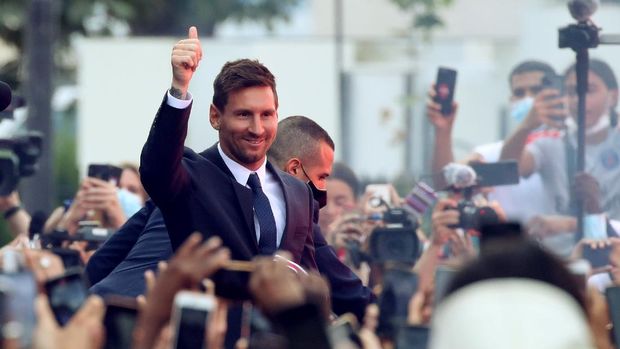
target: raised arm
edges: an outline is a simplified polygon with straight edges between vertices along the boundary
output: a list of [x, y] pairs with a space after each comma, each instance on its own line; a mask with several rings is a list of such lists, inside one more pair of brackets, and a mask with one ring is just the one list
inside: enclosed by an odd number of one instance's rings
[[172, 83], [170, 89], [164, 98], [152, 126], [146, 143], [142, 151], [140, 171], [143, 184], [146, 190], [155, 203], [161, 208], [168, 206], [186, 189], [189, 182], [187, 173], [181, 164], [191, 106], [191, 96], [188, 92], [189, 84], [202, 56], [202, 51], [196, 28], [191, 26], [188, 34], [188, 38], [178, 41], [173, 48], [171, 57], [172, 73]]
[[534, 156], [525, 149], [527, 140], [530, 133], [542, 125], [545, 124], [551, 127], [560, 129], [564, 128], [564, 120], [567, 114], [565, 104], [565, 99], [559, 96], [559, 92], [552, 89], [547, 89], [540, 92], [536, 97], [533, 106], [528, 115], [513, 133], [505, 142], [500, 156], [500, 160], [515, 160], [519, 161], [519, 171], [521, 176], [527, 177], [535, 171], [536, 166]]
[[449, 163], [454, 162], [454, 158], [452, 148], [452, 130], [458, 106], [454, 101], [450, 114], [444, 115], [441, 111], [441, 106], [433, 100], [435, 93], [435, 89], [433, 85], [429, 90], [426, 110], [428, 119], [434, 127], [435, 134], [433, 151], [432, 164], [433, 181], [435, 188], [440, 189], [446, 186], [445, 180], [442, 173], [442, 169]]

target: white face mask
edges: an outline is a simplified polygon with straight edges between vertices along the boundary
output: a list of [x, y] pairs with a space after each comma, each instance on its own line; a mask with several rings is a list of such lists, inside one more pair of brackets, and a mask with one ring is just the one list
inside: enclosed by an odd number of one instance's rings
[[127, 190], [127, 189], [122, 188], [117, 190], [118, 200], [125, 215], [127, 219], [132, 216], [142, 208], [143, 204], [142, 200], [140, 196]]
[[520, 123], [526, 118], [533, 106], [534, 102], [534, 98], [530, 97], [526, 97], [513, 102], [512, 101], [510, 108], [510, 115], [512, 119], [518, 123]]
[[[586, 128], [585, 136], [589, 136], [595, 134], [605, 129], [611, 128], [611, 121], [610, 116], [606, 114], [600, 117], [598, 121], [592, 126]], [[574, 119], [569, 117], [565, 119], [567, 128], [570, 132], [576, 132], [577, 128], [577, 124]]]

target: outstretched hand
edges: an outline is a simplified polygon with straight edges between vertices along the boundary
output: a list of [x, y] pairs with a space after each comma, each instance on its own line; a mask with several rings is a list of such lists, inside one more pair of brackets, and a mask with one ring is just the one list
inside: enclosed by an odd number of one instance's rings
[[187, 39], [183, 39], [177, 42], [173, 48], [171, 57], [171, 61], [173, 73], [172, 85], [170, 91], [173, 96], [182, 99], [186, 99], [188, 87], [192, 77], [197, 68], [202, 57], [202, 51], [196, 26], [193, 26], [189, 28]]

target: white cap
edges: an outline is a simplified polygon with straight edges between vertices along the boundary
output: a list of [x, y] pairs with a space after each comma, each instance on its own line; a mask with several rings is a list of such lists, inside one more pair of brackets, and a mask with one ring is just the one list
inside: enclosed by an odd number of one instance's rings
[[456, 292], [444, 300], [438, 307], [434, 315], [431, 327], [430, 349], [525, 349], [576, 349], [595, 348], [591, 339], [591, 334], [583, 310], [569, 294], [562, 290], [543, 282], [526, 279], [494, 279], [475, 283]]

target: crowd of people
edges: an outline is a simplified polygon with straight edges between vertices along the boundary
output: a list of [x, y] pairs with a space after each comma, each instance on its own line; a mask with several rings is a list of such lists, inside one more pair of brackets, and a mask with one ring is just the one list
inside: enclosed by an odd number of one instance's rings
[[[199, 153], [184, 146], [193, 99], [189, 86], [203, 54], [196, 27], [190, 27], [188, 37], [175, 43], [171, 54], [172, 82], [160, 105], [142, 151], [140, 165], [106, 166], [106, 177], [90, 171], [73, 197], [46, 217], [31, 216], [21, 204], [17, 191], [0, 199], [0, 209], [15, 240], [0, 249], [0, 335], [2, 348], [211, 348], [400, 348], [616, 348], [615, 337], [616, 285], [620, 283], [620, 210], [616, 180], [620, 173], [620, 131], [617, 127], [618, 84], [613, 70], [603, 61], [591, 59], [586, 107], [586, 171], [577, 174], [574, 166], [577, 105], [575, 67], [570, 65], [560, 76], [549, 64], [535, 60], [519, 63], [509, 75], [511, 113], [518, 126], [506, 140], [477, 146], [466, 159], [455, 160], [452, 151], [452, 131], [459, 105], [455, 100], [447, 113], [436, 101], [436, 86], [430, 86], [426, 113], [436, 132], [432, 166], [434, 190], [419, 182], [410, 193], [400, 193], [390, 184], [364, 186], [350, 167], [333, 159], [338, 146], [321, 126], [306, 116], [279, 117], [275, 76], [259, 61], [242, 59], [226, 63], [215, 78], [209, 118], [219, 142]], [[492, 187], [477, 185], [476, 174], [468, 165], [512, 160], [520, 178], [517, 184]], [[450, 167], [474, 178], [466, 187], [449, 178]], [[577, 201], [585, 208], [584, 227], [578, 227], [574, 215]]]

